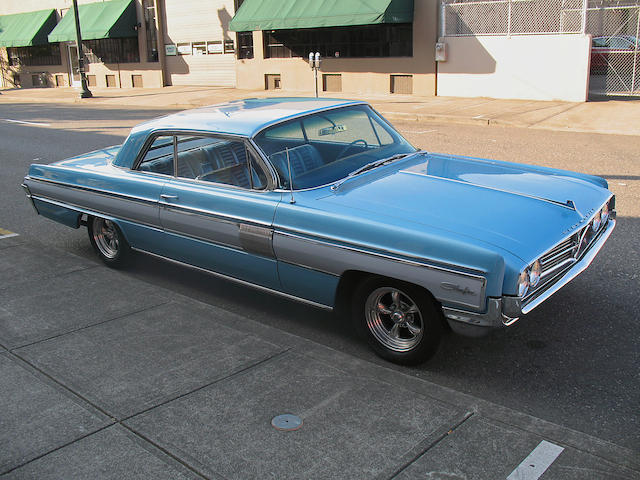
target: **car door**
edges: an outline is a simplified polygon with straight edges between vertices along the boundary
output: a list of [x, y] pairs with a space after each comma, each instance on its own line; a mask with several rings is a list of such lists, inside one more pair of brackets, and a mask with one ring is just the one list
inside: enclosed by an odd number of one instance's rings
[[283, 195], [272, 190], [272, 181], [265, 167], [245, 139], [195, 134], [175, 135], [175, 153], [176, 165], [175, 178], [166, 183], [160, 196], [160, 220], [165, 232], [166, 244], [170, 258], [269, 288], [279, 288], [277, 265], [272, 247], [273, 219], [277, 205]]

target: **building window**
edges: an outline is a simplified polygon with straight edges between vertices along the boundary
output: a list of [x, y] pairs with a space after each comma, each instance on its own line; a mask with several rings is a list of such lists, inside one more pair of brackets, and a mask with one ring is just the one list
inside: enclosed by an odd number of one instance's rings
[[32, 74], [32, 86], [35, 87], [48, 87], [49, 85], [48, 78], [48, 74], [43, 72], [44, 73]]
[[138, 74], [134, 74], [131, 76], [132, 80], [132, 87], [135, 88], [142, 88], [143, 86], [143, 79], [142, 75]]
[[328, 92], [342, 92], [342, 87], [341, 74], [323, 74], [322, 79], [323, 91]]
[[224, 40], [224, 53], [233, 53], [235, 52], [234, 45], [234, 41], [232, 40]]
[[106, 84], [107, 87], [110, 88], [114, 88], [118, 85], [116, 83], [116, 79], [115, 75], [113, 75], [109, 74], [105, 76]]
[[136, 63], [140, 62], [140, 56], [137, 38], [107, 38], [109, 39], [89, 40], [83, 40], [83, 51], [88, 63]]
[[390, 75], [390, 93], [403, 94], [413, 94], [413, 79], [412, 75]]
[[264, 31], [264, 46], [265, 58], [307, 57], [310, 52], [319, 52], [324, 57], [343, 57], [347, 58], [362, 57], [409, 57], [413, 55], [412, 44], [412, 24], [381, 24], [360, 26], [278, 30]]
[[252, 59], [254, 55], [253, 46], [253, 32], [238, 32], [237, 35], [238, 55], [238, 59]]
[[268, 90], [280, 89], [281, 87], [280, 82], [281, 84], [281, 78], [280, 74], [265, 74], [265, 89]]
[[65, 86], [65, 82], [64, 75], [60, 74], [56, 74], [55, 77], [56, 88], [57, 87], [63, 87]]
[[25, 47], [13, 47], [7, 48], [8, 54], [9, 65], [17, 66], [20, 65], [28, 66], [37, 65], [62, 65], [61, 58], [60, 48], [58, 44], [46, 44], [48, 45]]
[[158, 62], [157, 30], [156, 25], [156, 12], [153, 0], [143, 0], [143, 9], [145, 21], [146, 35], [147, 62]]
[[97, 85], [96, 75], [86, 75], [87, 81], [89, 87], [96, 87]]

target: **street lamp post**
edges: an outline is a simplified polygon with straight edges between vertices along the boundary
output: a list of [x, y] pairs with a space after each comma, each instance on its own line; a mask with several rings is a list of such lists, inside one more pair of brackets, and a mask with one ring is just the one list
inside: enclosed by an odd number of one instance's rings
[[320, 67], [321, 61], [320, 53], [318, 52], [315, 53], [311, 52], [309, 54], [309, 64], [314, 72], [315, 86], [315, 96], [318, 97], [318, 71]]
[[92, 93], [88, 88], [84, 65], [84, 56], [82, 46], [82, 41], [78, 9], [77, 0], [73, 0], [73, 5], [75, 21], [76, 37], [76, 43], [78, 59], [78, 67], [81, 78], [81, 89], [80, 98], [92, 98]]

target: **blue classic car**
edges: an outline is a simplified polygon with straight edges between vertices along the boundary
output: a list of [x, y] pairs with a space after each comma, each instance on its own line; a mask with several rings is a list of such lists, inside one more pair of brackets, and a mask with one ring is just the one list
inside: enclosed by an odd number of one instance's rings
[[513, 324], [584, 270], [603, 246], [615, 226], [614, 199], [604, 179], [588, 175], [527, 165], [430, 153], [415, 148], [365, 102], [327, 99], [276, 98], [244, 100], [172, 114], [134, 127], [124, 144], [46, 165], [32, 164], [23, 186], [38, 214], [75, 228], [85, 225], [97, 255], [109, 266], [122, 266], [134, 250], [158, 256], [321, 308], [348, 307], [356, 326], [379, 355], [397, 363], [416, 364], [434, 355], [445, 327], [468, 336]]

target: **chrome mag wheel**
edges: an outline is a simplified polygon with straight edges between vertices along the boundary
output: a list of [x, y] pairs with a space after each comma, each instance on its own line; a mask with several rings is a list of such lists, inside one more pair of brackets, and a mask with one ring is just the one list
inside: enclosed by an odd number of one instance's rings
[[113, 221], [98, 217], [90, 217], [87, 223], [89, 238], [96, 252], [102, 261], [110, 267], [119, 268], [125, 266], [128, 262], [130, 255], [130, 247], [117, 224]]
[[395, 352], [407, 352], [415, 348], [420, 342], [424, 334], [425, 325], [422, 314], [418, 305], [408, 294], [398, 288], [388, 287], [381, 287], [372, 291], [367, 298], [365, 304], [365, 312], [366, 324], [370, 332], [381, 345]]
[[115, 224], [111, 221], [97, 217], [93, 218], [93, 225], [92, 232], [96, 247], [103, 256], [108, 259], [112, 259], [116, 258], [120, 250], [120, 235]]

